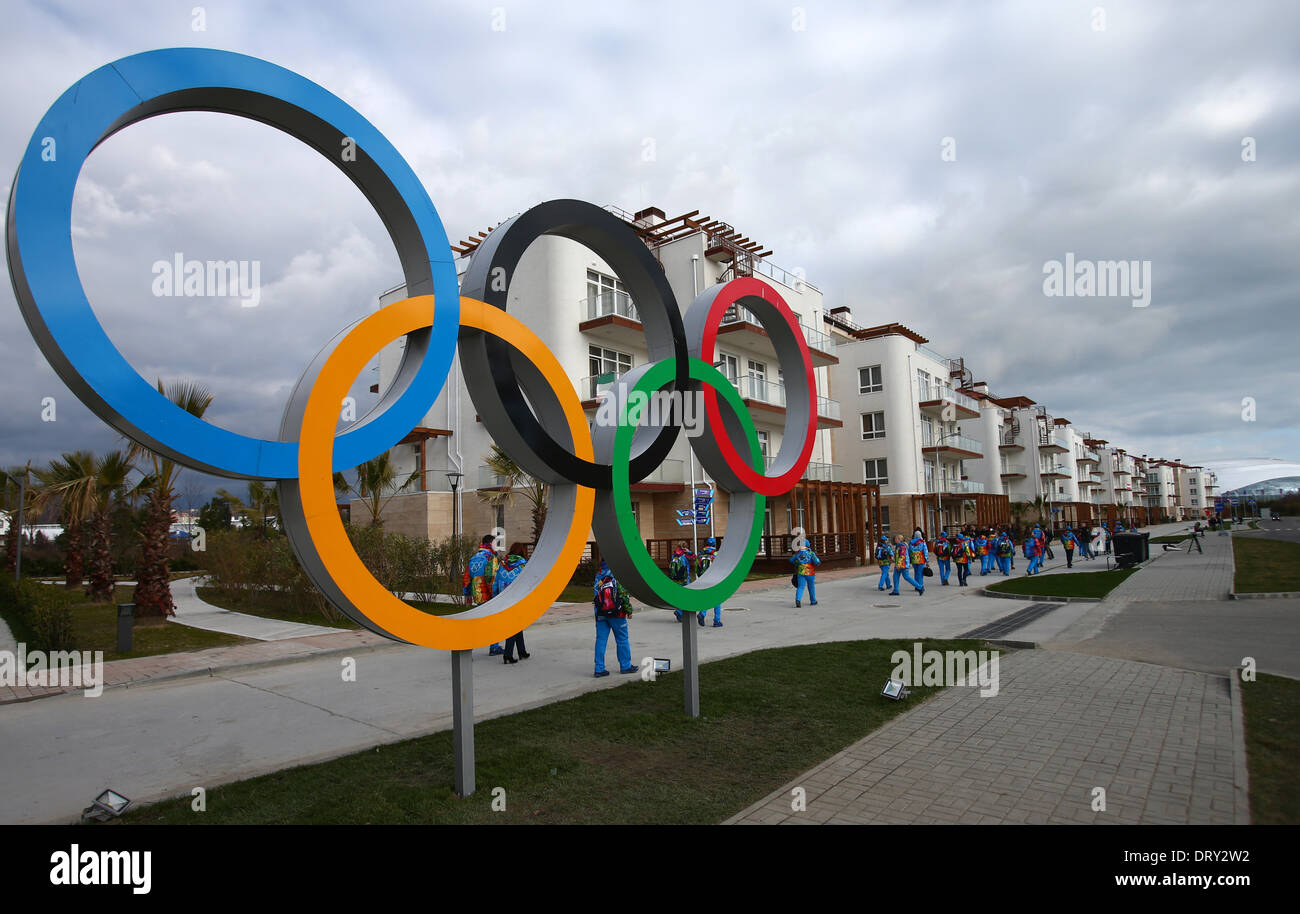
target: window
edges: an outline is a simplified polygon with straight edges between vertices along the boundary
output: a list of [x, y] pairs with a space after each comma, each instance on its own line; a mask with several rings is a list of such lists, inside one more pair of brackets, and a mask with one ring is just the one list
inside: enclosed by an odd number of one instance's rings
[[927, 447], [934, 446], [935, 441], [933, 420], [927, 416], [923, 416], [921, 421], [922, 425], [922, 446]]
[[721, 369], [722, 373], [731, 381], [733, 385], [737, 384], [738, 377], [739, 373], [738, 360], [736, 356], [723, 353], [719, 356], [722, 364]]
[[878, 412], [861, 414], [861, 436], [863, 440], [881, 439], [885, 437], [884, 412]]
[[639, 501], [632, 501], [631, 503], [632, 517], [635, 528], [640, 532], [640, 518]]
[[930, 375], [925, 371], [918, 369], [917, 376], [919, 399], [925, 401], [930, 399]]
[[770, 435], [768, 431], [759, 429], [756, 433], [758, 438], [761, 454], [766, 465], [770, 452]]
[[593, 318], [613, 314], [619, 314], [635, 318], [635, 312], [631, 305], [631, 301], [622, 282], [616, 278], [588, 269], [587, 277], [588, 317]]
[[881, 365], [859, 368], [859, 394], [878, 392], [883, 389]]
[[887, 459], [881, 458], [879, 459], [870, 459], [864, 460], [864, 483], [878, 485], [888, 485], [887, 464]]
[[589, 347], [589, 378], [587, 384], [588, 389], [582, 392], [586, 398], [590, 399], [599, 396], [598, 386], [609, 383], [632, 368], [632, 355], [593, 345]]

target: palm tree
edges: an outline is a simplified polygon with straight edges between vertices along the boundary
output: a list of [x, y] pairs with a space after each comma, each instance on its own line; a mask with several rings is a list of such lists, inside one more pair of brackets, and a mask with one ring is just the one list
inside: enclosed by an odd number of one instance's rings
[[533, 542], [538, 542], [546, 519], [549, 488], [547, 484], [525, 472], [510, 456], [494, 443], [484, 461], [493, 474], [502, 479], [502, 486], [495, 488], [478, 490], [478, 497], [492, 507], [500, 507], [509, 503], [517, 492], [529, 503], [532, 522]]
[[88, 481], [94, 478], [95, 458], [88, 450], [63, 453], [60, 458], [51, 461], [47, 469], [35, 471], [40, 486], [33, 494], [33, 509], [39, 511], [52, 502], [59, 503], [58, 516], [64, 528], [64, 550], [65, 584], [68, 589], [81, 587], [85, 574], [85, 525], [93, 510], [92, 488]]
[[[148, 454], [152, 470], [139, 485], [145, 496], [144, 516], [139, 533], [141, 540], [141, 556], [137, 571], [137, 586], [135, 597], [137, 615], [159, 617], [175, 615], [175, 608], [170, 589], [169, 553], [170, 549], [170, 529], [173, 517], [174, 488], [182, 468], [171, 460], [160, 456], [137, 444], [131, 448], [130, 455], [132, 459]], [[159, 378], [156, 389], [173, 403], [193, 416], [201, 418], [213, 401], [213, 395], [202, 385], [195, 382], [179, 381], [166, 385]]]
[[342, 472], [334, 473], [334, 488], [340, 494], [351, 494], [360, 499], [370, 515], [370, 526], [383, 526], [380, 517], [383, 509], [392, 496], [406, 490], [418, 482], [420, 473], [418, 469], [410, 474], [401, 484], [397, 485], [397, 471], [392, 463], [390, 453], [387, 451], [355, 468], [356, 482], [350, 484]]
[[[111, 599], [114, 585], [111, 546], [111, 512], [128, 497], [127, 479], [134, 469], [128, 454], [122, 451], [114, 451], [97, 460], [90, 452], [79, 451], [65, 454], [46, 470], [36, 472], [43, 485], [34, 499], [34, 507], [38, 509], [53, 499], [59, 502], [61, 515], [71, 528], [77, 528], [78, 543], [76, 549], [79, 554], [89, 553], [89, 582], [85, 591], [92, 600], [106, 601]], [[74, 563], [70, 554], [66, 564], [69, 584], [73, 583]], [[81, 581], [79, 571], [75, 582]]]

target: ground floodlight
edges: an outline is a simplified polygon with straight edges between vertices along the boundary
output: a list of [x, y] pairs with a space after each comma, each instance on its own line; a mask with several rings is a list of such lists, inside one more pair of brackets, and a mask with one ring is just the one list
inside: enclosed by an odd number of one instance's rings
[[910, 694], [910, 690], [906, 689], [903, 682], [891, 678], [886, 683], [880, 695], [896, 701]]
[[118, 817], [130, 806], [132, 801], [119, 793], [111, 789], [106, 789], [92, 801], [92, 805], [83, 810], [82, 820], [104, 821]]

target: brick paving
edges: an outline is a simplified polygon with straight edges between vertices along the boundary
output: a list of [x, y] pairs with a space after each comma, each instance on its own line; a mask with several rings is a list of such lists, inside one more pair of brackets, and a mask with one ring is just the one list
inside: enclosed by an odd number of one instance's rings
[[1206, 600], [1226, 600], [1232, 588], [1234, 567], [1230, 535], [1220, 536], [1212, 533], [1200, 539], [1204, 554], [1197, 553], [1195, 547], [1188, 555], [1186, 542], [1178, 544], [1178, 549], [1165, 552], [1159, 544], [1152, 544], [1152, 561], [1113, 590], [1106, 598], [1110, 601], [1143, 602], [1176, 602]]
[[[983, 698], [978, 688], [954, 687], [899, 717], [734, 817], [727, 824], [1228, 824], [1248, 822], [1244, 759], [1237, 749], [1228, 679], [1223, 677], [1089, 655], [1031, 650], [1001, 655], [999, 695]], [[1092, 811], [1093, 789], [1106, 789], [1106, 811]], [[792, 810], [792, 789], [806, 790], [806, 811]]]

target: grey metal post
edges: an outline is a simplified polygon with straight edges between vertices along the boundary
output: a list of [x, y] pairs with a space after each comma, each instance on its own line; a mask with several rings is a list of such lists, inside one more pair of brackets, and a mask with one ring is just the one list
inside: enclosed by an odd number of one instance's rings
[[475, 767], [472, 671], [472, 650], [456, 650], [452, 652], [453, 692], [453, 746], [456, 793], [463, 798], [475, 793]]
[[126, 653], [132, 651], [133, 641], [133, 628], [135, 604], [131, 603], [118, 604], [117, 629], [117, 641], [116, 648], [118, 653]]
[[9, 535], [17, 535], [15, 577], [15, 581], [21, 581], [22, 548], [24, 535], [22, 531], [25, 508], [25, 490], [27, 481], [25, 473], [24, 478], [18, 479], [20, 491], [19, 508], [16, 517], [11, 518]]
[[697, 635], [698, 625], [695, 612], [683, 612], [681, 621], [682, 631], [684, 686], [685, 709], [688, 716], [695, 718], [700, 717], [699, 704], [699, 681]]

